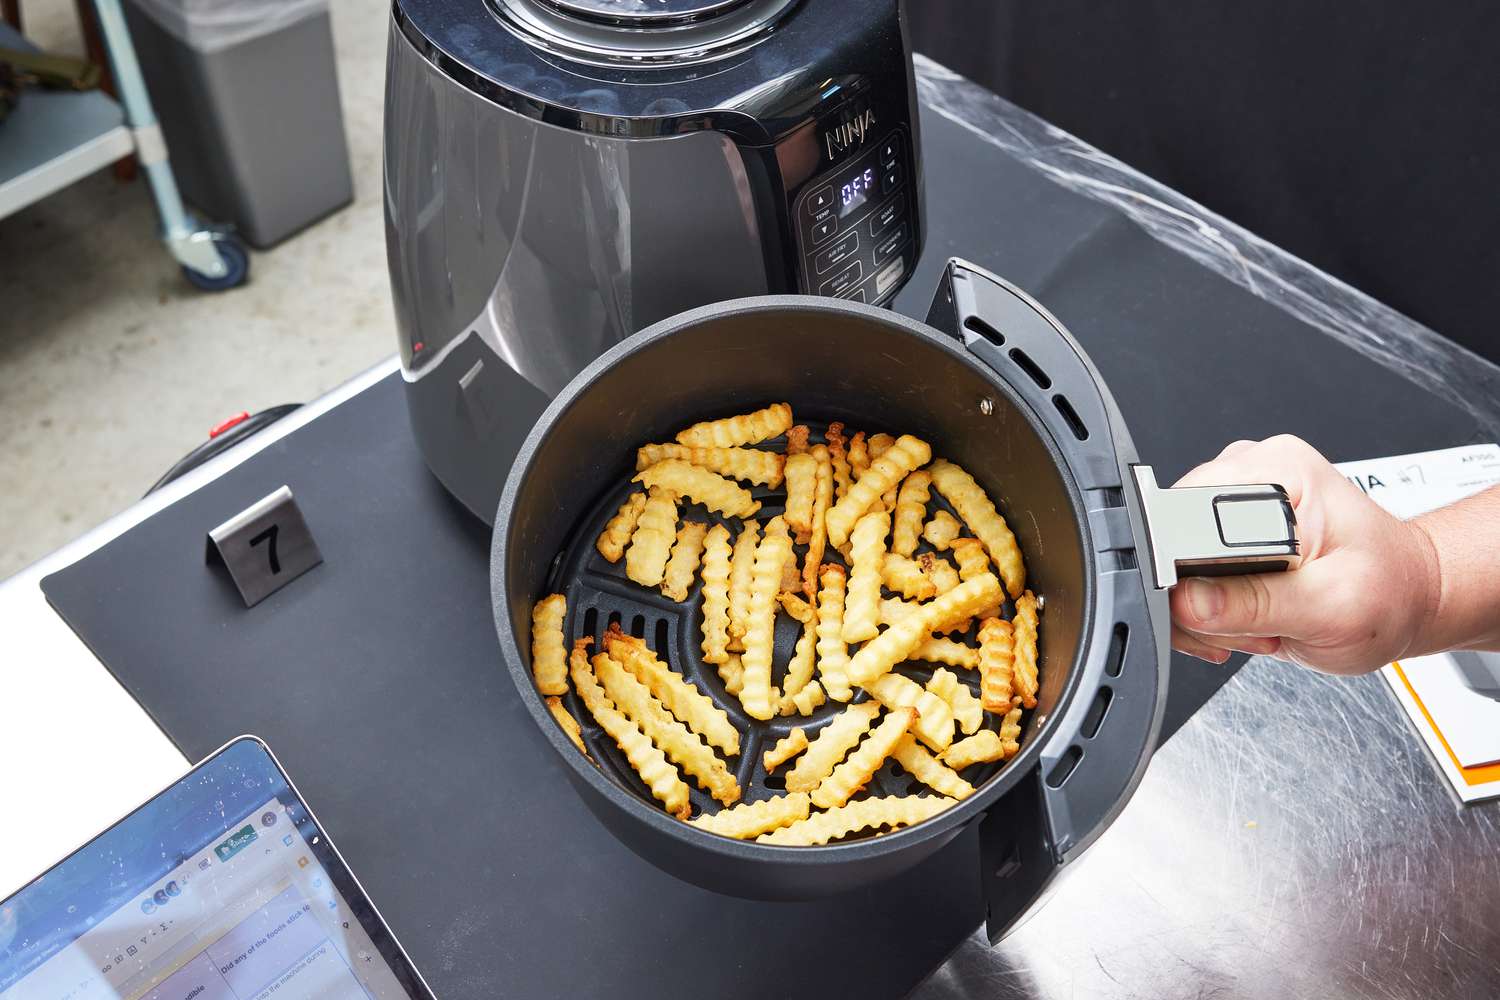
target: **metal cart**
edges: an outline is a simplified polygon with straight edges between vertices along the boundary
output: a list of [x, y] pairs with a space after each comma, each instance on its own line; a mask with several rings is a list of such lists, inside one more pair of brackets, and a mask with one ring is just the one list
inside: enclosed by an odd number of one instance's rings
[[[120, 99], [119, 103], [99, 91], [73, 92], [28, 89], [0, 128], [0, 218], [4, 218], [128, 154], [134, 153], [148, 180], [159, 213], [163, 242], [188, 279], [197, 287], [215, 292], [244, 284], [249, 272], [249, 256], [242, 242], [230, 231], [203, 225], [186, 211], [177, 187], [168, 156], [118, 0], [93, 0]], [[16, 32], [0, 22], [0, 47], [34, 48]]]

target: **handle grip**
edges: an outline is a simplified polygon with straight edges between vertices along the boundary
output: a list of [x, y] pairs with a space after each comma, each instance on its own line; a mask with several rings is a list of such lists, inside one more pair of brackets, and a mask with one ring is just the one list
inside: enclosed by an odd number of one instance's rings
[[1300, 561], [1296, 516], [1284, 487], [1273, 484], [1161, 488], [1150, 466], [1134, 465], [1130, 467], [1139, 494], [1156, 589], [1173, 587], [1181, 576], [1235, 575], [1293, 569]]

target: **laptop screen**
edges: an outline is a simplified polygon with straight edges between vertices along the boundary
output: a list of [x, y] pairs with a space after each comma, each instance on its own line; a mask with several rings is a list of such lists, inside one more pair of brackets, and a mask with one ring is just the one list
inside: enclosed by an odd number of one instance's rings
[[216, 1000], [350, 998], [381, 1000], [427, 995], [412, 989], [415, 972], [260, 742], [242, 738], [210, 758], [179, 782], [0, 904], [0, 1000]]

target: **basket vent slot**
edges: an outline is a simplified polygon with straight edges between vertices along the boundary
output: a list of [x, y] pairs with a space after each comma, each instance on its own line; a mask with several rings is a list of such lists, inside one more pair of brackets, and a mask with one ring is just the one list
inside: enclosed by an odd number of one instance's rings
[[579, 638], [586, 637], [597, 637], [601, 631], [598, 627], [599, 612], [597, 608], [591, 607], [584, 612]]
[[1051, 389], [1052, 381], [1042, 368], [1027, 354], [1019, 348], [1013, 348], [1008, 352], [1011, 358], [1032, 380], [1038, 387], [1044, 390]]
[[1071, 775], [1082, 758], [1084, 752], [1077, 744], [1070, 746], [1049, 772], [1046, 778], [1047, 785], [1053, 789], [1061, 788]]
[[1115, 624], [1106, 658], [1104, 670], [1106, 675], [1110, 677], [1118, 677], [1122, 672], [1128, 637], [1128, 627], [1124, 622]]
[[642, 615], [638, 614], [633, 617], [631, 624], [630, 634], [637, 639], [644, 639], [646, 630], [646, 618]]
[[1138, 569], [1138, 559], [1135, 549], [1119, 549], [1117, 550], [1110, 550], [1100, 553], [1101, 572], [1114, 572]]
[[1078, 441], [1086, 441], [1089, 437], [1089, 430], [1065, 396], [1057, 394], [1052, 397], [1054, 405]]
[[1109, 708], [1113, 696], [1112, 689], [1108, 686], [1102, 686], [1098, 691], [1083, 721], [1080, 731], [1085, 738], [1092, 739], [1096, 736]]
[[1096, 501], [1099, 506], [1090, 509], [1113, 509], [1125, 506], [1123, 490], [1118, 487], [1104, 487], [1102, 488], [1092, 488], [1087, 491], [1091, 499]]
[[964, 318], [963, 326], [968, 330], [988, 340], [997, 346], [1003, 346], [1006, 339], [1003, 334], [980, 317], [976, 315], [971, 315]]
[[665, 655], [669, 645], [669, 626], [666, 619], [658, 619], [656, 623], [655, 632], [655, 643], [654, 650], [660, 654]]

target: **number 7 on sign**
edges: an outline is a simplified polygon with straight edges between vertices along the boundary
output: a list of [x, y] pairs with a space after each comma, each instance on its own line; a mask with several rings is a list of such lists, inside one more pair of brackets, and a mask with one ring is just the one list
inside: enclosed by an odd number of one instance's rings
[[323, 560], [304, 517], [288, 486], [284, 486], [211, 530], [208, 535], [206, 550], [207, 562], [225, 566], [247, 608], [252, 607]]

